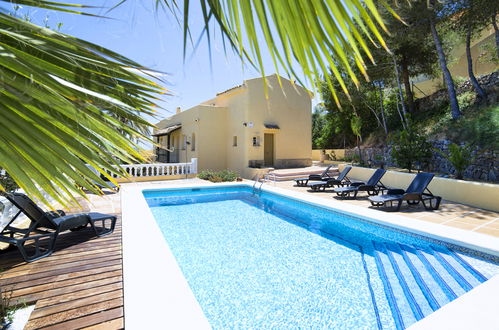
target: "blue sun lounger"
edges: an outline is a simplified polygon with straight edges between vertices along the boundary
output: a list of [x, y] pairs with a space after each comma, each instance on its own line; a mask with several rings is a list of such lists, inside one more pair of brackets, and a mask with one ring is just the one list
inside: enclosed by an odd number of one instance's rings
[[[103, 236], [113, 232], [116, 224], [116, 217], [112, 215], [99, 213], [85, 213], [66, 215], [62, 210], [46, 212], [40, 208], [26, 195], [19, 193], [5, 194], [5, 197], [19, 210], [8, 223], [0, 232], [0, 241], [17, 247], [25, 261], [30, 262], [50, 255], [54, 250], [57, 238], [60, 233], [69, 230], [73, 231], [82, 229], [90, 224], [97, 236]], [[12, 225], [21, 213], [25, 214], [30, 220], [30, 224], [28, 228], [18, 228]], [[100, 223], [100, 226], [96, 226], [96, 222]]]
[[403, 201], [405, 201], [410, 205], [418, 205], [421, 201], [426, 210], [434, 210], [438, 209], [441, 201], [441, 197], [433, 195], [428, 188], [429, 183], [433, 180], [434, 174], [430, 173], [418, 173], [413, 180], [407, 189], [408, 190], [398, 189], [389, 189], [387, 193], [382, 195], [368, 197], [372, 205], [376, 207], [386, 206], [389, 202], [391, 207], [395, 201], [397, 202], [396, 211], [399, 211], [402, 205]]
[[357, 197], [358, 192], [365, 191], [370, 196], [377, 195], [382, 190], [386, 188], [380, 181], [383, 176], [387, 171], [383, 169], [377, 169], [366, 183], [362, 182], [355, 182], [349, 185], [350, 186], [335, 188], [333, 191], [340, 197], [350, 197], [353, 193], [353, 199]]
[[312, 191], [323, 191], [327, 188], [335, 186], [341, 186], [351, 184], [351, 182], [348, 178], [347, 175], [350, 171], [353, 168], [350, 166], [346, 166], [338, 176], [334, 178], [331, 178], [326, 181], [315, 181], [309, 182], [308, 181], [307, 186], [311, 188]]
[[295, 182], [297, 186], [307, 186], [308, 181], [328, 181], [326, 180], [333, 178], [329, 175], [329, 171], [333, 165], [331, 164], [320, 174], [312, 174], [307, 177], [300, 178], [294, 179]]

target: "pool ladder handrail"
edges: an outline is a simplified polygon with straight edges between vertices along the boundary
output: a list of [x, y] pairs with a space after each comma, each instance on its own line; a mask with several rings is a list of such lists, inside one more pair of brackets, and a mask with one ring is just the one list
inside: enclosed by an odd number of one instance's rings
[[[258, 173], [254, 176], [253, 193], [258, 192], [260, 192], [264, 183], [268, 181], [273, 181], [275, 186], [276, 178], [274, 171], [273, 170], [266, 173]], [[260, 184], [257, 190], [256, 187], [256, 186], [259, 181], [260, 183]], [[273, 179], [273, 180], [270, 179], [271, 175]]]

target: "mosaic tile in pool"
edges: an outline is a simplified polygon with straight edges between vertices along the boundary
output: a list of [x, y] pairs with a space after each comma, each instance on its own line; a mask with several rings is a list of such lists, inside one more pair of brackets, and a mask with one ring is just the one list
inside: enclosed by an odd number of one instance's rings
[[249, 186], [237, 186], [226, 188], [202, 188], [143, 192], [158, 224], [194, 294], [213, 328], [406, 328], [499, 272], [498, 260], [482, 259], [455, 247], [372, 224], [352, 216], [268, 192], [254, 194]]

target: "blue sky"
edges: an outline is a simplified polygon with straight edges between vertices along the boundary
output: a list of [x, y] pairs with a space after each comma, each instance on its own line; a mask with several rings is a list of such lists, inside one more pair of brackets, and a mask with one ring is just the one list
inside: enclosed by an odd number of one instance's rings
[[[118, 0], [98, 0], [85, 2], [97, 6], [101, 6], [105, 9], [92, 10], [92, 13], [103, 15], [110, 18], [97, 18], [36, 9], [23, 8], [21, 13], [30, 15], [34, 23], [42, 24], [46, 19], [50, 27], [55, 28], [58, 23], [62, 23], [61, 32], [98, 44], [124, 55], [152, 69], [168, 73], [166, 86], [175, 95], [164, 98], [162, 117], [173, 114], [177, 106], [186, 109], [211, 98], [217, 93], [242, 83], [243, 80], [260, 76], [261, 74], [249, 66], [243, 67], [238, 57], [229, 50], [226, 56], [219, 34], [212, 41], [212, 52], [211, 69], [207, 43], [205, 38], [195, 52], [189, 46], [184, 64], [183, 49], [183, 33], [182, 28], [169, 11], [155, 10], [155, 0], [128, 0], [122, 5], [108, 12], [109, 8], [119, 2]], [[191, 5], [190, 26], [195, 41], [200, 33], [204, 23], [196, 1]], [[269, 56], [264, 56], [265, 74], [273, 74], [275, 70]], [[74, 1], [79, 4], [85, 1]]]

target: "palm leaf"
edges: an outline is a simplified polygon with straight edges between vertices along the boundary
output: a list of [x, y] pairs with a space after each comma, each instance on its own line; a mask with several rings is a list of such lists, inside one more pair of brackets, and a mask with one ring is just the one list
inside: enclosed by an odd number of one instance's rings
[[[136, 141], [146, 141], [150, 125], [142, 116], [155, 114], [155, 102], [159, 94], [167, 92], [147, 77], [149, 71], [133, 61], [97, 45], [29, 23], [0, 12], [0, 65], [1, 69], [0, 92], [0, 164], [27, 193], [47, 203], [41, 190], [63, 204], [76, 202], [75, 196], [84, 195], [78, 186], [96, 193], [101, 193], [94, 183], [106, 184], [84, 164], [90, 164], [105, 174], [109, 172], [125, 176], [124, 171], [116, 165], [142, 160]], [[86, 8], [82, 6], [45, 1], [11, 1], [19, 4], [34, 5], [44, 8], [76, 12], [73, 8]]]
[[[253, 0], [199, 0], [204, 14], [205, 33], [210, 46], [209, 23], [214, 20], [217, 24], [223, 37], [229, 41], [235, 51], [243, 58], [248, 59], [264, 74], [262, 55], [263, 51], [268, 51], [278, 72], [280, 66], [289, 77], [293, 77], [300, 81], [293, 68], [298, 63], [301, 67], [305, 76], [315, 87], [315, 82], [321, 79], [324, 72], [330, 68], [348, 98], [349, 96], [345, 79], [351, 79], [357, 87], [360, 81], [354, 72], [360, 72], [368, 80], [365, 58], [373, 63], [373, 57], [370, 51], [371, 47], [383, 47], [388, 51], [382, 35], [386, 28], [372, 0]], [[156, 0], [157, 3], [163, 3], [177, 15], [183, 15], [184, 31], [187, 31], [190, 12], [188, 9], [190, 1], [184, 0], [184, 12], [180, 14], [180, 8], [173, 6], [174, 0]], [[331, 90], [336, 93], [328, 75], [324, 76]], [[381, 5], [388, 7], [387, 1], [382, 1]], [[351, 68], [352, 62], [359, 70]], [[184, 43], [188, 42], [184, 34]], [[211, 9], [206, 15], [206, 8]], [[347, 76], [340, 73], [346, 72]]]

